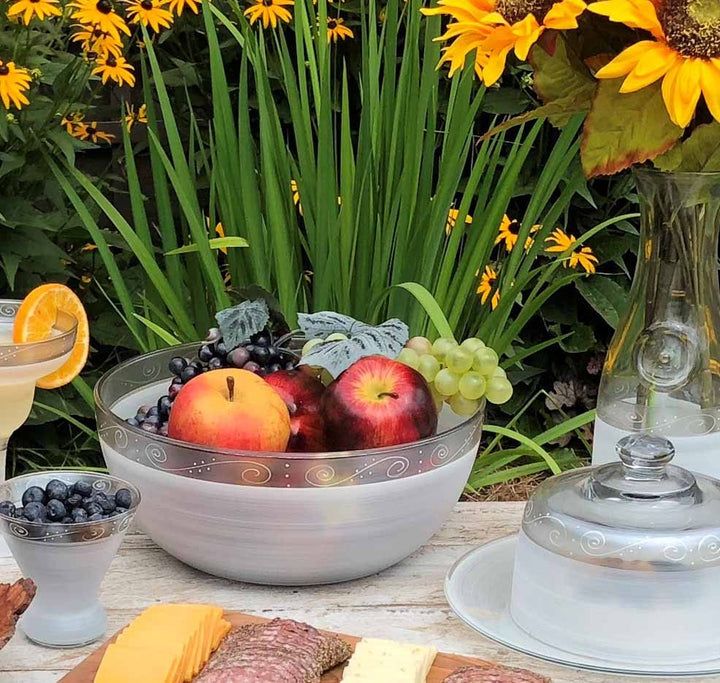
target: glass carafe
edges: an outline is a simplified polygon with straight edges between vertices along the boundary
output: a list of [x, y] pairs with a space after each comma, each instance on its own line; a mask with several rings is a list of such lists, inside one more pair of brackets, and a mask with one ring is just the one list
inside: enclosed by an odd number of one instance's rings
[[620, 438], [631, 433], [648, 432], [670, 438], [675, 445], [677, 465], [720, 478], [720, 288], [718, 278], [718, 235], [720, 228], [720, 173], [669, 173], [641, 168], [635, 172], [642, 215], [642, 223], [637, 266], [624, 319], [619, 323], [609, 348], [599, 390], [593, 459], [594, 465], [616, 459], [614, 447]]

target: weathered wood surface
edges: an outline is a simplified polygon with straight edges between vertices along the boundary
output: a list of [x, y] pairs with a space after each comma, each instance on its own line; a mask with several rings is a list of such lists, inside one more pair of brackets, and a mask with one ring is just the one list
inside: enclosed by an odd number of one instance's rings
[[[517, 531], [523, 507], [522, 503], [461, 503], [440, 532], [424, 547], [402, 563], [377, 575], [345, 584], [306, 588], [276, 588], [253, 586], [207, 576], [182, 564], [158, 548], [143, 534], [135, 531], [127, 536], [102, 586], [101, 600], [109, 612], [109, 636], [127, 623], [144, 608], [155, 603], [178, 601], [212, 602], [227, 608], [266, 617], [286, 617], [306, 621], [320, 628], [361, 636], [371, 636], [433, 644], [440, 650], [527, 668], [551, 677], [555, 682], [616, 683], [623, 677], [591, 673], [553, 665], [509, 650], [482, 637], [461, 623], [449, 609], [443, 594], [444, 577], [451, 564], [466, 552], [479, 544]], [[98, 646], [56, 651], [34, 645], [19, 631], [0, 653], [0, 683], [56, 683]], [[13, 560], [0, 558], [0, 584], [14, 581], [21, 576]], [[697, 681], [719, 681], [720, 677], [704, 677]], [[656, 683], [669, 679], [643, 678]]]

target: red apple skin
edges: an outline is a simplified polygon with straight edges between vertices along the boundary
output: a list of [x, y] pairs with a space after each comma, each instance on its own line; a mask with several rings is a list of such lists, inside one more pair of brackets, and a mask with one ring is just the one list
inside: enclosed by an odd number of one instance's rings
[[287, 449], [291, 452], [323, 452], [327, 450], [324, 419], [321, 413], [321, 405], [322, 397], [325, 391], [325, 387], [315, 376], [300, 370], [277, 371], [264, 378], [284, 400], [290, 414], [291, 434]]
[[[260, 377], [249, 371], [238, 369], [219, 369], [199, 375], [185, 385], [174, 401], [168, 425], [168, 434], [172, 438], [212, 447], [236, 450], [279, 452], [285, 451], [290, 437], [290, 416], [284, 401], [277, 392]], [[232, 400], [228, 384], [228, 377], [234, 383]]]
[[358, 361], [340, 375], [327, 389], [323, 397], [322, 408], [325, 419], [328, 442], [335, 450], [354, 450], [383, 447], [413, 442], [433, 435], [436, 431], [438, 418], [433, 398], [426, 381], [417, 371], [397, 361], [381, 356], [369, 356]]

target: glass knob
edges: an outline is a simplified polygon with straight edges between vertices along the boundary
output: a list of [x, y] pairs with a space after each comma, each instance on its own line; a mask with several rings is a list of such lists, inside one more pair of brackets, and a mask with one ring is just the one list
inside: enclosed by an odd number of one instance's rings
[[669, 392], [685, 385], [691, 377], [698, 359], [698, 347], [693, 331], [682, 323], [662, 322], [649, 327], [639, 336], [636, 348], [636, 365], [641, 379], [645, 385], [662, 392]]
[[675, 454], [675, 449], [672, 443], [666, 438], [645, 433], [629, 435], [619, 440], [616, 445], [616, 450], [624, 467], [636, 472], [642, 471], [648, 474], [660, 475], [664, 471], [667, 464], [671, 461]]

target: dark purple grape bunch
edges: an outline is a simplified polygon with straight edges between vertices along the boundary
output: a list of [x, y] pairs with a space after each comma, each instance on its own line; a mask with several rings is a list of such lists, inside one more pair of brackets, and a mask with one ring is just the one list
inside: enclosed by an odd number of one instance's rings
[[132, 426], [138, 427], [152, 434], [168, 436], [168, 422], [173, 403], [183, 386], [196, 377], [206, 372], [226, 368], [244, 369], [264, 377], [279, 370], [292, 369], [297, 365], [298, 357], [290, 351], [276, 346], [272, 332], [266, 328], [251, 336], [249, 341], [242, 344], [231, 350], [227, 349], [219, 329], [212, 327], [199, 349], [195, 360], [189, 360], [179, 356], [171, 358], [168, 366], [173, 378], [166, 395], [160, 397], [155, 405], [145, 405], [140, 407], [134, 416], [125, 421]]
[[0, 502], [0, 515], [33, 522], [70, 524], [77, 523], [101, 521], [126, 512], [132, 505], [132, 493], [127, 489], [121, 488], [114, 494], [94, 491], [89, 483], [82, 481], [69, 484], [53, 478], [44, 488], [37, 486], [28, 487], [21, 496], [21, 507], [8, 500]]

